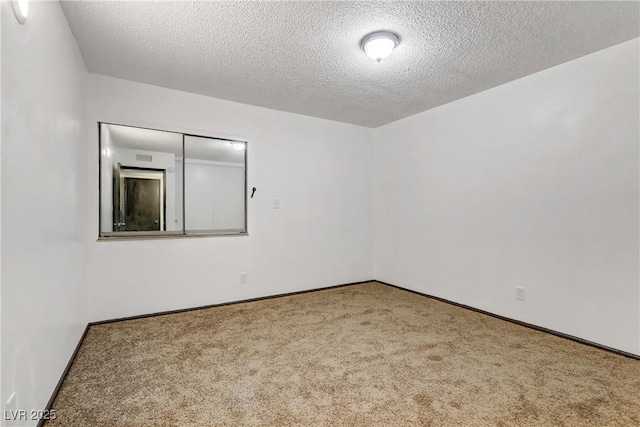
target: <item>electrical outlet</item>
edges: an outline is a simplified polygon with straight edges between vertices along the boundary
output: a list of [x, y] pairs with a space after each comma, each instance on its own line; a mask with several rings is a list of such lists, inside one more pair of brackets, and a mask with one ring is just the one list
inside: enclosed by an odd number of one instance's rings
[[240, 275], [240, 283], [242, 284], [246, 284], [248, 281], [248, 273], [246, 272], [241, 272]]
[[524, 287], [515, 286], [516, 294], [516, 300], [525, 301], [526, 297], [526, 291]]
[[273, 199], [273, 209], [280, 209], [280, 199]]

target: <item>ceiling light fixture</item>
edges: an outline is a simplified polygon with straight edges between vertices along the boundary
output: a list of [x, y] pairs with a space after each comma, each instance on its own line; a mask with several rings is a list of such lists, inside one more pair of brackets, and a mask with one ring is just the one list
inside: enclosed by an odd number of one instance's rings
[[25, 24], [29, 11], [29, 0], [11, 0], [11, 5], [15, 16], [17, 20], [20, 24]]
[[399, 44], [400, 40], [398, 35], [392, 32], [386, 31], [377, 31], [367, 35], [362, 39], [361, 46], [369, 58], [376, 60], [378, 63], [383, 59], [388, 57], [395, 47]]

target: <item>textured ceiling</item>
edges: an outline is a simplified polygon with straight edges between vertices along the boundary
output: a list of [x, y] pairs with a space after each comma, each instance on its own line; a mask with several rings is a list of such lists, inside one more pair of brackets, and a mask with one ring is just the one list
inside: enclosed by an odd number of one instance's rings
[[[89, 1], [85, 2], [63, 2], [63, 8], [80, 48], [88, 69], [92, 72], [275, 109], [373, 127], [382, 125], [639, 36], [639, 3], [635, 2], [335, 2], [271, 2], [131, 2]], [[394, 30], [402, 37], [400, 44], [390, 57], [378, 64], [367, 57], [359, 47], [360, 39], [369, 32], [380, 29]]]

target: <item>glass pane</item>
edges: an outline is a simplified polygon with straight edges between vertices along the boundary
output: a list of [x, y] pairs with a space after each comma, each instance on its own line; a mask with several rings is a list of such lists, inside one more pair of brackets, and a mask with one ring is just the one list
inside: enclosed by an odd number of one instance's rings
[[124, 232], [141, 232], [162, 233], [182, 231], [182, 134], [109, 124], [100, 124], [101, 159], [101, 190], [100, 225], [101, 233]]
[[246, 143], [201, 137], [185, 136], [185, 227], [187, 234], [233, 233], [246, 231], [245, 205], [246, 201], [245, 192]]

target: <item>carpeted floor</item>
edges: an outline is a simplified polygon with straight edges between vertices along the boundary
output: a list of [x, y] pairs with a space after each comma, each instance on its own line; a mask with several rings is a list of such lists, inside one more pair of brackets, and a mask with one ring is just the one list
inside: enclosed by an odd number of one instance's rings
[[95, 326], [91, 328], [54, 404], [58, 417], [47, 426], [235, 426], [254, 425], [277, 426], [302, 425], [327, 426], [479, 425], [640, 426], [640, 362], [374, 282], [273, 299]]

